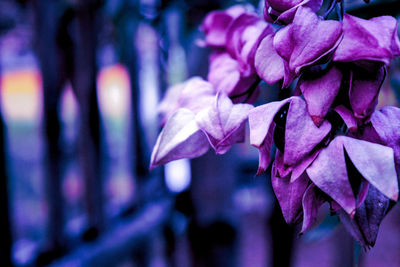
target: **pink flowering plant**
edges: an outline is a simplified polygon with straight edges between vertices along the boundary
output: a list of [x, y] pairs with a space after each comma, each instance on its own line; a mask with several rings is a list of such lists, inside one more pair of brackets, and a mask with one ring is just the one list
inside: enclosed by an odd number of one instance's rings
[[[245, 141], [246, 124], [250, 129], [250, 144], [259, 149], [259, 164], [257, 176], [272, 168], [272, 185], [286, 223], [301, 223], [301, 233], [307, 231], [315, 222], [319, 207], [327, 202], [353, 237], [365, 247], [372, 247], [376, 241], [379, 225], [398, 196], [399, 189], [398, 182], [400, 167], [400, 108], [388, 106], [376, 111], [379, 93], [386, 76], [391, 59], [400, 55], [400, 44], [397, 32], [397, 20], [387, 15], [366, 20], [345, 14], [341, 1], [332, 0], [323, 16], [318, 16], [316, 12], [321, 10], [322, 0], [266, 0], [262, 17], [245, 6], [234, 6], [223, 11], [215, 11], [208, 14], [201, 27], [204, 33], [204, 44], [212, 49], [207, 80], [195, 77], [170, 88], [160, 106], [163, 127], [153, 151], [150, 168], [178, 159], [199, 157], [207, 152], [211, 146], [217, 154], [225, 154], [234, 144]], [[292, 97], [254, 107], [253, 105], [260, 92], [259, 84], [261, 80], [269, 84], [277, 84], [283, 89], [294, 88]], [[326, 19], [336, 5], [342, 12], [338, 20]]]

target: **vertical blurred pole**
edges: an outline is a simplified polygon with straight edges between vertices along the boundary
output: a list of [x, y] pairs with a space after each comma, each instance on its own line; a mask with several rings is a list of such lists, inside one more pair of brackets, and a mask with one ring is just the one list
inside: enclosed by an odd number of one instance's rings
[[[9, 207], [8, 190], [8, 178], [6, 170], [5, 147], [5, 134], [4, 136], [5, 129], [1, 112], [1, 96], [0, 99], [0, 238], [0, 266], [12, 266], [11, 257], [11, 247], [12, 243]], [[1, 72], [1, 63], [0, 66], [0, 93], [2, 89], [1, 84], [2, 77]], [[0, 54], [1, 52], [1, 45], [0, 47]], [[0, 58], [1, 60], [1, 53]]]
[[137, 173], [144, 173], [144, 163], [140, 163], [144, 160], [138, 155], [141, 155], [141, 145], [140, 139], [143, 134], [141, 134], [139, 119], [138, 94], [139, 89], [138, 80], [138, 73], [137, 54], [135, 48], [135, 36], [137, 27], [138, 13], [138, 0], [125, 0], [122, 9], [122, 14], [115, 18], [117, 27], [119, 33], [118, 37], [119, 37], [118, 43], [121, 55], [121, 59], [126, 66], [127, 67], [130, 79], [131, 93], [131, 106], [130, 129], [129, 133], [130, 159], [133, 179], [137, 177]]
[[34, 5], [36, 24], [36, 48], [42, 77], [43, 91], [43, 126], [45, 150], [45, 190], [47, 206], [49, 207], [48, 212], [47, 226], [48, 231], [47, 236], [47, 249], [56, 251], [61, 248], [63, 236], [63, 207], [61, 191], [61, 154], [59, 145], [60, 141], [60, 120], [58, 114], [58, 108], [60, 101], [60, 95], [62, 87], [62, 82], [60, 64], [60, 57], [56, 42], [57, 30], [57, 1], [51, 0], [35, 0]]
[[96, 83], [97, 72], [96, 61], [97, 33], [96, 26], [96, 12], [100, 4], [100, 0], [87, 0], [77, 2], [76, 6], [77, 18], [75, 60], [73, 87], [75, 91], [79, 105], [79, 138], [78, 142], [79, 148], [79, 158], [85, 183], [85, 202], [88, 215], [88, 219], [89, 227], [84, 238], [90, 240], [96, 238], [104, 223], [101, 170], [100, 162], [101, 158], [100, 147], [100, 117], [97, 98]]

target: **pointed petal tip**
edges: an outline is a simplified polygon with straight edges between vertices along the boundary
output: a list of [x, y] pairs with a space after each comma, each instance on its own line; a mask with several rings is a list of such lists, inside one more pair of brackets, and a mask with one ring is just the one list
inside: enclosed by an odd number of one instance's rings
[[257, 176], [259, 176], [265, 172], [267, 170], [264, 168], [258, 168], [256, 175]]
[[398, 190], [390, 199], [394, 200], [395, 201], [399, 200], [398, 199], [399, 193]]
[[325, 119], [319, 116], [311, 116], [312, 119], [315, 125], [318, 127], [321, 125], [324, 120]]

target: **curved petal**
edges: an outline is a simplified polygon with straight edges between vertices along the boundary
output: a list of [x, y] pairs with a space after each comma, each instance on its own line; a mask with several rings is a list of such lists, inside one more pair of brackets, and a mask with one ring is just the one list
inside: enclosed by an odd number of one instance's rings
[[356, 202], [351, 185], [349, 181], [346, 166], [345, 157], [343, 149], [343, 136], [338, 136], [324, 149], [320, 152], [318, 156], [306, 171], [311, 181], [320, 189], [328, 195], [340, 205], [350, 216], [354, 216], [356, 206]]
[[224, 94], [218, 94], [215, 101], [215, 104], [208, 109], [202, 111], [197, 114], [196, 119], [197, 123], [199, 126], [207, 136], [210, 142], [217, 154], [225, 154], [233, 144], [244, 141], [245, 130], [244, 125], [247, 119], [249, 111], [254, 107], [248, 104], [233, 104], [231, 100]]
[[286, 222], [290, 224], [297, 222], [301, 217], [302, 207], [302, 203], [303, 195], [309, 183], [309, 178], [305, 173], [294, 182], [290, 182], [290, 178], [279, 178], [274, 175], [273, 174], [271, 178], [272, 186], [281, 208], [283, 216]]
[[314, 64], [319, 60], [333, 52], [342, 39], [342, 30], [340, 22], [328, 20], [326, 21], [320, 20], [317, 15], [308, 8], [299, 7], [297, 11], [292, 24], [284, 28], [277, 33], [274, 39], [274, 45], [277, 51], [282, 57], [288, 61], [289, 65], [289, 69], [298, 76], [302, 68]]
[[381, 67], [376, 71], [366, 71], [359, 69], [354, 71], [353, 74], [352, 83], [349, 92], [349, 96], [350, 104], [356, 118], [365, 118], [371, 115], [374, 111], [378, 101], [378, 95], [381, 87], [385, 79], [386, 73], [385, 67]]
[[398, 197], [398, 185], [397, 176], [395, 168], [393, 150], [389, 147], [357, 139], [347, 137], [342, 139], [343, 144], [345, 149], [353, 164], [364, 178], [389, 198], [390, 198], [396, 201]]
[[322, 71], [318, 73], [304, 73], [301, 77], [299, 82], [299, 86], [302, 92], [307, 103], [307, 108], [310, 115], [316, 125], [319, 126], [321, 125], [323, 121], [338, 93], [340, 88], [343, 75], [336, 67], [332, 67], [326, 71]]
[[167, 163], [171, 161], [186, 158], [191, 158], [198, 157], [206, 153], [209, 149], [209, 145], [206, 137], [197, 125], [195, 120], [195, 116], [189, 109], [178, 109], [174, 115], [168, 120], [165, 126], [159, 135], [152, 153], [151, 158], [150, 169], [152, 169], [159, 165]]
[[284, 163], [287, 165], [293, 165], [312, 151], [329, 133], [331, 129], [331, 125], [328, 121], [324, 121], [320, 127], [317, 127], [312, 120], [308, 113], [305, 101], [298, 97], [293, 97], [289, 107], [286, 121], [285, 136], [285, 144]]
[[303, 220], [302, 227], [300, 233], [303, 233], [309, 230], [315, 221], [317, 216], [318, 212], [319, 209], [326, 200], [324, 199], [322, 195], [314, 184], [310, 184], [304, 194], [302, 199], [303, 215]]
[[283, 79], [285, 71], [284, 61], [277, 53], [273, 45], [273, 41], [274, 35], [270, 34], [265, 37], [261, 42], [256, 52], [255, 59], [255, 66], [257, 74], [265, 81], [269, 84], [273, 84], [277, 82], [282, 79]]
[[389, 65], [390, 59], [400, 54], [400, 44], [397, 32], [397, 23], [396, 19], [390, 16], [386, 16], [376, 17], [369, 20], [366, 20], [346, 14], [345, 13], [343, 21], [343, 28], [344, 36], [343, 40], [335, 52], [333, 58], [334, 61], [350, 62], [359, 60], [378, 61]]

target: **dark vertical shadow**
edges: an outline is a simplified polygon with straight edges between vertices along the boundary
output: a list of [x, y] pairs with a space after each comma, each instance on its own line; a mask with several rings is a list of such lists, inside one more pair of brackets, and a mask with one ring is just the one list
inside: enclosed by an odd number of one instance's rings
[[88, 214], [89, 227], [83, 237], [87, 240], [92, 240], [96, 238], [104, 223], [101, 170], [100, 158], [101, 154], [100, 133], [100, 116], [97, 98], [96, 83], [97, 72], [96, 59], [97, 38], [96, 31], [96, 11], [100, 5], [100, 1], [94, 0], [87, 0], [78, 2], [76, 7], [77, 23], [75, 30], [76, 36], [76, 44], [74, 56], [75, 60], [72, 83], [79, 105], [79, 139], [78, 141], [79, 159], [84, 178], [85, 188], [85, 203]]
[[[0, 238], [0, 266], [12, 266], [11, 257], [11, 247], [12, 243], [11, 230], [9, 207], [8, 188], [8, 178], [6, 170], [5, 143], [5, 129], [1, 112], [1, 104], [0, 106]], [[1, 69], [0, 67], [0, 91], [1, 89]], [[1, 59], [1, 53], [0, 56]]]
[[49, 262], [54, 258], [60, 255], [64, 238], [63, 233], [63, 221], [64, 217], [63, 208], [63, 203], [61, 191], [61, 153], [59, 145], [60, 141], [60, 121], [58, 113], [58, 109], [60, 101], [60, 96], [64, 80], [62, 74], [59, 52], [56, 39], [57, 33], [57, 20], [56, 13], [58, 6], [55, 1], [47, 0], [35, 0], [33, 4], [35, 14], [36, 32], [36, 49], [42, 77], [43, 91], [43, 116], [42, 125], [45, 150], [44, 165], [44, 181], [46, 200], [48, 208], [46, 250], [38, 259], [38, 264]]

